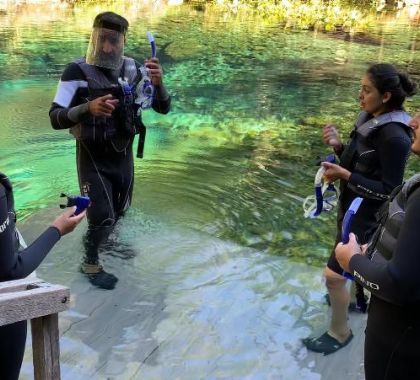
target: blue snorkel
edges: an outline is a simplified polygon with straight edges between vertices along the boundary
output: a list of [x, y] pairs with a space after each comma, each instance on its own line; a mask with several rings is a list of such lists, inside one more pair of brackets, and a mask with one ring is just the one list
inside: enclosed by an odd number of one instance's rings
[[[364, 199], [360, 197], [356, 197], [352, 202], [349, 207], [344, 216], [342, 224], [342, 243], [346, 245], [349, 241], [351, 223], [354, 216], [357, 212], [363, 200]], [[356, 305], [359, 310], [364, 313], [367, 309], [367, 304], [363, 289], [359, 284], [356, 284]], [[350, 273], [343, 271], [342, 275], [347, 279], [354, 281], [354, 277]]]
[[[146, 34], [151, 48], [152, 58], [155, 58], [157, 50], [155, 41], [153, 36], [149, 30]], [[136, 87], [141, 80], [142, 76], [143, 75], [138, 75], [134, 81], [134, 83], [131, 87], [129, 86], [126, 88], [124, 88], [124, 93], [127, 94], [135, 94], [136, 90]]]
[[[336, 202], [337, 198], [337, 191], [333, 184], [334, 183], [323, 183], [323, 178], [325, 171], [325, 169], [322, 165], [318, 170], [315, 176], [314, 185], [314, 189], [315, 195], [308, 196], [305, 200], [303, 204], [304, 212], [305, 210], [304, 216], [308, 218], [314, 218], [320, 215], [324, 211], [330, 211], [334, 206]], [[336, 158], [334, 154], [329, 154], [322, 162], [336, 163]]]
[[76, 206], [76, 210], [74, 215], [78, 215], [79, 214], [83, 211], [89, 206], [91, 202], [89, 197], [79, 196], [69, 196], [63, 193], [61, 193], [60, 197], [66, 197], [67, 199], [67, 204], [63, 205], [65, 204], [60, 205], [60, 208], [64, 208], [69, 207]]
[[[360, 197], [356, 197], [352, 202], [350, 206], [346, 212], [343, 219], [342, 226], [342, 242], [343, 244], [347, 244], [349, 242], [349, 238], [352, 219], [358, 210], [363, 200], [364, 199]], [[351, 274], [347, 272], [343, 272], [343, 276], [348, 279], [353, 280], [354, 280], [354, 278]]]
[[152, 58], [155, 58], [156, 56], [156, 52], [157, 50], [154, 38], [150, 31], [147, 32], [147, 37], [151, 47], [152, 54]]

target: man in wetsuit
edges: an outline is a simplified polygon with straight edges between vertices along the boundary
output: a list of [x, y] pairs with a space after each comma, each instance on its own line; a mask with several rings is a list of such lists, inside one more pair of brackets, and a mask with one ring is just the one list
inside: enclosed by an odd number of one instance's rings
[[[21, 250], [19, 235], [15, 227], [16, 219], [12, 185], [7, 176], [0, 172], [0, 281], [6, 281], [24, 278], [34, 271], [52, 248], [62, 236], [72, 231], [80, 222], [85, 215], [85, 210], [78, 215], [74, 215], [75, 207], [64, 212], [28, 247]], [[24, 353], [27, 329], [27, 322], [25, 320], [0, 327], [0, 379], [5, 380], [18, 380]]]
[[[94, 285], [104, 289], [113, 289], [119, 278], [105, 271], [99, 262], [99, 248], [107, 239], [118, 218], [125, 212], [131, 203], [134, 175], [133, 155], [132, 148], [135, 134], [139, 134], [139, 144], [137, 156], [141, 158], [146, 130], [139, 115], [142, 106], [148, 103], [158, 113], [166, 114], [170, 108], [170, 98], [162, 82], [162, 70], [157, 58], [146, 59], [143, 67], [133, 59], [123, 56], [124, 45], [128, 24], [126, 19], [112, 12], [104, 12], [96, 16], [86, 56], [69, 64], [62, 74], [50, 112], [50, 120], [54, 129], [69, 129], [76, 139], [76, 155], [79, 185], [82, 194], [90, 197], [92, 203], [88, 211], [88, 229], [84, 239], [85, 255], [80, 270], [87, 275], [90, 282]], [[146, 77], [145, 72], [149, 75], [153, 90], [152, 95], [133, 94], [130, 89]], [[146, 96], [145, 101], [138, 101], [142, 95]]]

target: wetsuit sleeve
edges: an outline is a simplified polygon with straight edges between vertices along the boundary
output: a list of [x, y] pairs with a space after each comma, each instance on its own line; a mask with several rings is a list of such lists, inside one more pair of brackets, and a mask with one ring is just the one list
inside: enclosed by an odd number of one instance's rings
[[156, 95], [152, 103], [152, 108], [157, 112], [162, 114], [166, 114], [170, 111], [171, 99], [171, 98], [164, 85], [163, 84], [159, 86], [155, 86], [156, 91]]
[[10, 280], [23, 278], [27, 276], [31, 273], [38, 267], [45, 257], [60, 238], [60, 234], [57, 228], [53, 227], [50, 227], [42, 233], [28, 248], [13, 255], [13, 259], [9, 261], [9, 265], [6, 271], [2, 271], [1, 280]]
[[410, 196], [407, 205], [405, 217], [398, 238], [395, 250], [390, 261], [388, 261], [378, 254], [374, 255], [370, 261], [366, 256], [358, 255], [354, 255], [349, 264], [352, 274], [354, 274], [356, 280], [378, 297], [392, 303], [402, 305], [419, 302], [420, 300], [420, 256], [419, 252], [420, 240], [420, 235], [418, 229], [420, 222], [420, 188], [417, 188]]
[[347, 146], [347, 144], [342, 143], [342, 144], [339, 149], [333, 148], [333, 150], [335, 154], [338, 158], [341, 158], [342, 153], [343, 153]]
[[3, 185], [0, 184], [0, 278], [3, 278], [8, 271], [14, 258], [14, 234], [13, 223], [11, 219], [13, 215], [8, 212], [7, 200], [6, 191]]
[[11, 219], [12, 215], [8, 211], [6, 195], [4, 187], [0, 185], [0, 275], [0, 281], [4, 281], [23, 278], [27, 276], [37, 268], [44, 258], [54, 245], [60, 238], [59, 231], [54, 227], [50, 227], [42, 234], [27, 248], [21, 252], [17, 252], [15, 248], [15, 236], [14, 223]]
[[378, 133], [375, 144], [379, 159], [381, 168], [382, 176], [381, 180], [373, 180], [366, 177], [359, 173], [352, 173], [348, 181], [353, 185], [368, 198], [373, 194], [377, 197], [386, 199], [393, 189], [402, 183], [404, 170], [410, 150], [411, 142], [409, 137], [401, 128], [397, 127], [401, 130], [402, 134], [398, 136], [393, 135], [389, 137], [390, 128], [384, 129], [382, 133]]
[[84, 73], [76, 63], [71, 63], [65, 69], [58, 84], [56, 94], [49, 112], [51, 124], [54, 129], [66, 129], [72, 127], [77, 124], [89, 115], [88, 104], [87, 106], [88, 86]]

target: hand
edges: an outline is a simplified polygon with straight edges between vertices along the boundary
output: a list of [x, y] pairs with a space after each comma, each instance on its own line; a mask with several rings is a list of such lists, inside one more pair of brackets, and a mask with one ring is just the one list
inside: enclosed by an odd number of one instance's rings
[[157, 57], [145, 60], [145, 67], [147, 68], [153, 85], [158, 85], [162, 84], [163, 75], [163, 71], [158, 59]]
[[102, 116], [111, 117], [114, 110], [119, 101], [112, 96], [111, 94], [107, 94], [107, 95], [100, 97], [88, 102], [88, 108], [91, 115], [96, 116]]
[[341, 149], [343, 145], [342, 143], [339, 135], [336, 126], [332, 124], [329, 124], [323, 127], [323, 142], [327, 145], [328, 145], [332, 147], [336, 150], [340, 150]]
[[58, 229], [61, 236], [73, 231], [75, 228], [86, 215], [86, 210], [77, 215], [74, 215], [76, 210], [76, 206], [74, 206], [67, 210], [57, 217], [52, 224], [52, 226]]
[[321, 164], [325, 169], [324, 176], [324, 180], [325, 178], [326, 182], [331, 183], [337, 180], [338, 179], [342, 179], [348, 181], [351, 175], [351, 172], [344, 168], [339, 165], [328, 162], [322, 162]]
[[352, 257], [356, 254], [362, 254], [362, 251], [356, 239], [356, 235], [354, 233], [350, 233], [349, 238], [349, 242], [346, 244], [340, 243], [336, 246], [335, 251], [335, 256], [342, 269], [347, 272], [350, 272], [349, 263]]

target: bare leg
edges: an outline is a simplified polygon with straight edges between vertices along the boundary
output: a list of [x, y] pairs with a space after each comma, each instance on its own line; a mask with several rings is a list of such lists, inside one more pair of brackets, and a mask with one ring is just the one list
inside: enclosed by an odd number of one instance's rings
[[326, 284], [330, 298], [332, 314], [330, 326], [328, 332], [331, 336], [335, 338], [340, 342], [344, 342], [350, 335], [350, 329], [348, 325], [348, 308], [350, 300], [350, 294], [346, 287], [346, 280], [345, 278], [326, 267], [324, 272], [326, 279]]

